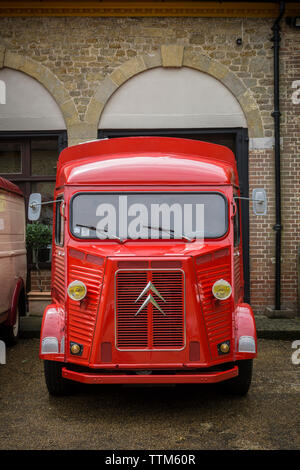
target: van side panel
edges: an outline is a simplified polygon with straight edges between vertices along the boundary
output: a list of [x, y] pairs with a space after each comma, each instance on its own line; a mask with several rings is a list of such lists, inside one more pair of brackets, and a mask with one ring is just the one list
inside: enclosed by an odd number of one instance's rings
[[1, 292], [0, 301], [0, 314], [11, 309], [13, 296], [18, 279], [26, 280], [26, 259], [25, 236], [25, 220], [24, 199], [17, 195], [0, 189], [0, 264], [1, 262], [0, 277]]

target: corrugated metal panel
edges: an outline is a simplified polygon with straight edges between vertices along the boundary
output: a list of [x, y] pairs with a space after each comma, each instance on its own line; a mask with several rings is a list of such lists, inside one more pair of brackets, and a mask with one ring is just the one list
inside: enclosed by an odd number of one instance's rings
[[198, 258], [197, 271], [202, 308], [208, 336], [209, 343], [213, 356], [216, 351], [216, 346], [221, 342], [232, 338], [232, 297], [222, 301], [215, 299], [212, 293], [212, 286], [218, 280], [223, 279], [231, 283], [231, 276], [229, 250], [226, 254], [225, 250], [222, 257], [222, 251], [216, 254], [204, 255], [203, 264], [200, 257]]
[[235, 296], [235, 301], [236, 303], [239, 299], [241, 291], [241, 260], [239, 255], [237, 253], [234, 257], [234, 276]]
[[94, 331], [97, 312], [103, 279], [103, 269], [95, 264], [89, 264], [74, 257], [69, 256], [68, 283], [78, 280], [84, 282], [87, 288], [87, 294], [82, 302], [74, 301], [68, 298], [68, 329], [69, 341], [73, 341], [78, 342], [87, 348], [91, 345]]
[[54, 258], [53, 274], [52, 279], [53, 280], [52, 285], [52, 289], [54, 298], [58, 300], [59, 302], [63, 302], [65, 297], [65, 262], [64, 253], [60, 251], [59, 253], [63, 253], [63, 255], [59, 255], [57, 249]]

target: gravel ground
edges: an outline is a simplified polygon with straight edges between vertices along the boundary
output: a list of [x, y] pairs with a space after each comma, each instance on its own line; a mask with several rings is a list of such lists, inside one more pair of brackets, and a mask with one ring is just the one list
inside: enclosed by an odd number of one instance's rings
[[299, 410], [300, 388], [300, 365], [293, 365], [291, 361], [292, 350], [290, 341], [259, 340], [259, 357], [255, 361], [254, 376], [251, 388], [247, 396], [242, 398], [223, 397], [214, 386], [102, 386], [81, 386], [77, 394], [70, 397], [50, 397], [45, 386], [42, 361], [38, 360], [38, 349], [39, 343], [37, 339], [23, 339], [14, 347], [7, 350], [7, 365], [0, 365], [0, 449], [135, 449], [185, 450], [190, 449], [300, 449], [300, 425]]

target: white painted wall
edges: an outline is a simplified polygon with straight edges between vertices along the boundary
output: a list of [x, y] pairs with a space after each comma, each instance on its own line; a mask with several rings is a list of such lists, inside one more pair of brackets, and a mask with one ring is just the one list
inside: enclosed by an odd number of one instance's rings
[[22, 72], [6, 68], [0, 69], [0, 82], [5, 84], [6, 95], [5, 99], [0, 100], [0, 131], [17, 131], [40, 130], [62, 130], [66, 128], [63, 116], [55, 100], [45, 87], [33, 78]]
[[102, 113], [99, 124], [99, 129], [120, 129], [129, 128], [133, 129], [152, 128], [191, 128], [248, 127], [241, 107], [236, 99], [232, 94], [221, 82], [209, 75], [189, 68], [171, 69], [159, 67], [139, 74], [130, 79], [117, 89], [115, 93], [111, 96]]

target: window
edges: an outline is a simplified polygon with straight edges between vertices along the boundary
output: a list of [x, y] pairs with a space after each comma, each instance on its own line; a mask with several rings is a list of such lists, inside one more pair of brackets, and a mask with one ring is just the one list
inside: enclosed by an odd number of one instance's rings
[[0, 142], [0, 174], [22, 174], [22, 156], [21, 149], [22, 151], [21, 143], [17, 142]]
[[234, 245], [235, 247], [239, 246], [240, 240], [240, 201], [239, 199], [235, 199], [236, 208], [236, 212], [235, 214], [233, 224], [234, 222]]
[[41, 176], [45, 175], [54, 176], [56, 175], [56, 168], [58, 156], [58, 146], [57, 139], [49, 138], [44, 138], [46, 139], [31, 140], [31, 176]]
[[63, 196], [59, 196], [57, 199], [55, 211], [55, 244], [61, 246], [63, 246], [64, 242], [64, 205]]
[[[55, 184], [57, 160], [60, 152], [66, 145], [66, 133], [62, 132], [35, 133], [30, 135], [25, 133], [0, 133], [0, 176], [8, 179], [13, 182], [21, 189], [25, 196], [27, 206], [30, 193], [37, 192], [41, 193], [43, 203], [53, 199]], [[53, 205], [43, 205], [39, 222], [52, 226], [53, 210]]]
[[[0, 176], [6, 178], [14, 183], [21, 189], [25, 196], [26, 206], [26, 214], [27, 216], [28, 203], [30, 194], [36, 192], [41, 193], [43, 202], [52, 201], [54, 196], [54, 192], [56, 175], [56, 167], [59, 154], [67, 145], [66, 131], [6, 132], [0, 132]], [[41, 216], [38, 222], [52, 227], [53, 223], [53, 204], [42, 205]], [[47, 269], [51, 267], [51, 247], [50, 245], [45, 249], [39, 251], [39, 267]], [[27, 253], [27, 264], [29, 268], [32, 264], [32, 254], [30, 249]], [[28, 278], [28, 285], [30, 285], [30, 278]]]
[[137, 192], [125, 193], [79, 193], [73, 197], [71, 205], [71, 231], [77, 238], [86, 239], [104, 238], [139, 239], [181, 239], [185, 237], [192, 238], [219, 238], [225, 235], [228, 225], [228, 215], [226, 199], [220, 192], [205, 192], [141, 193]]

